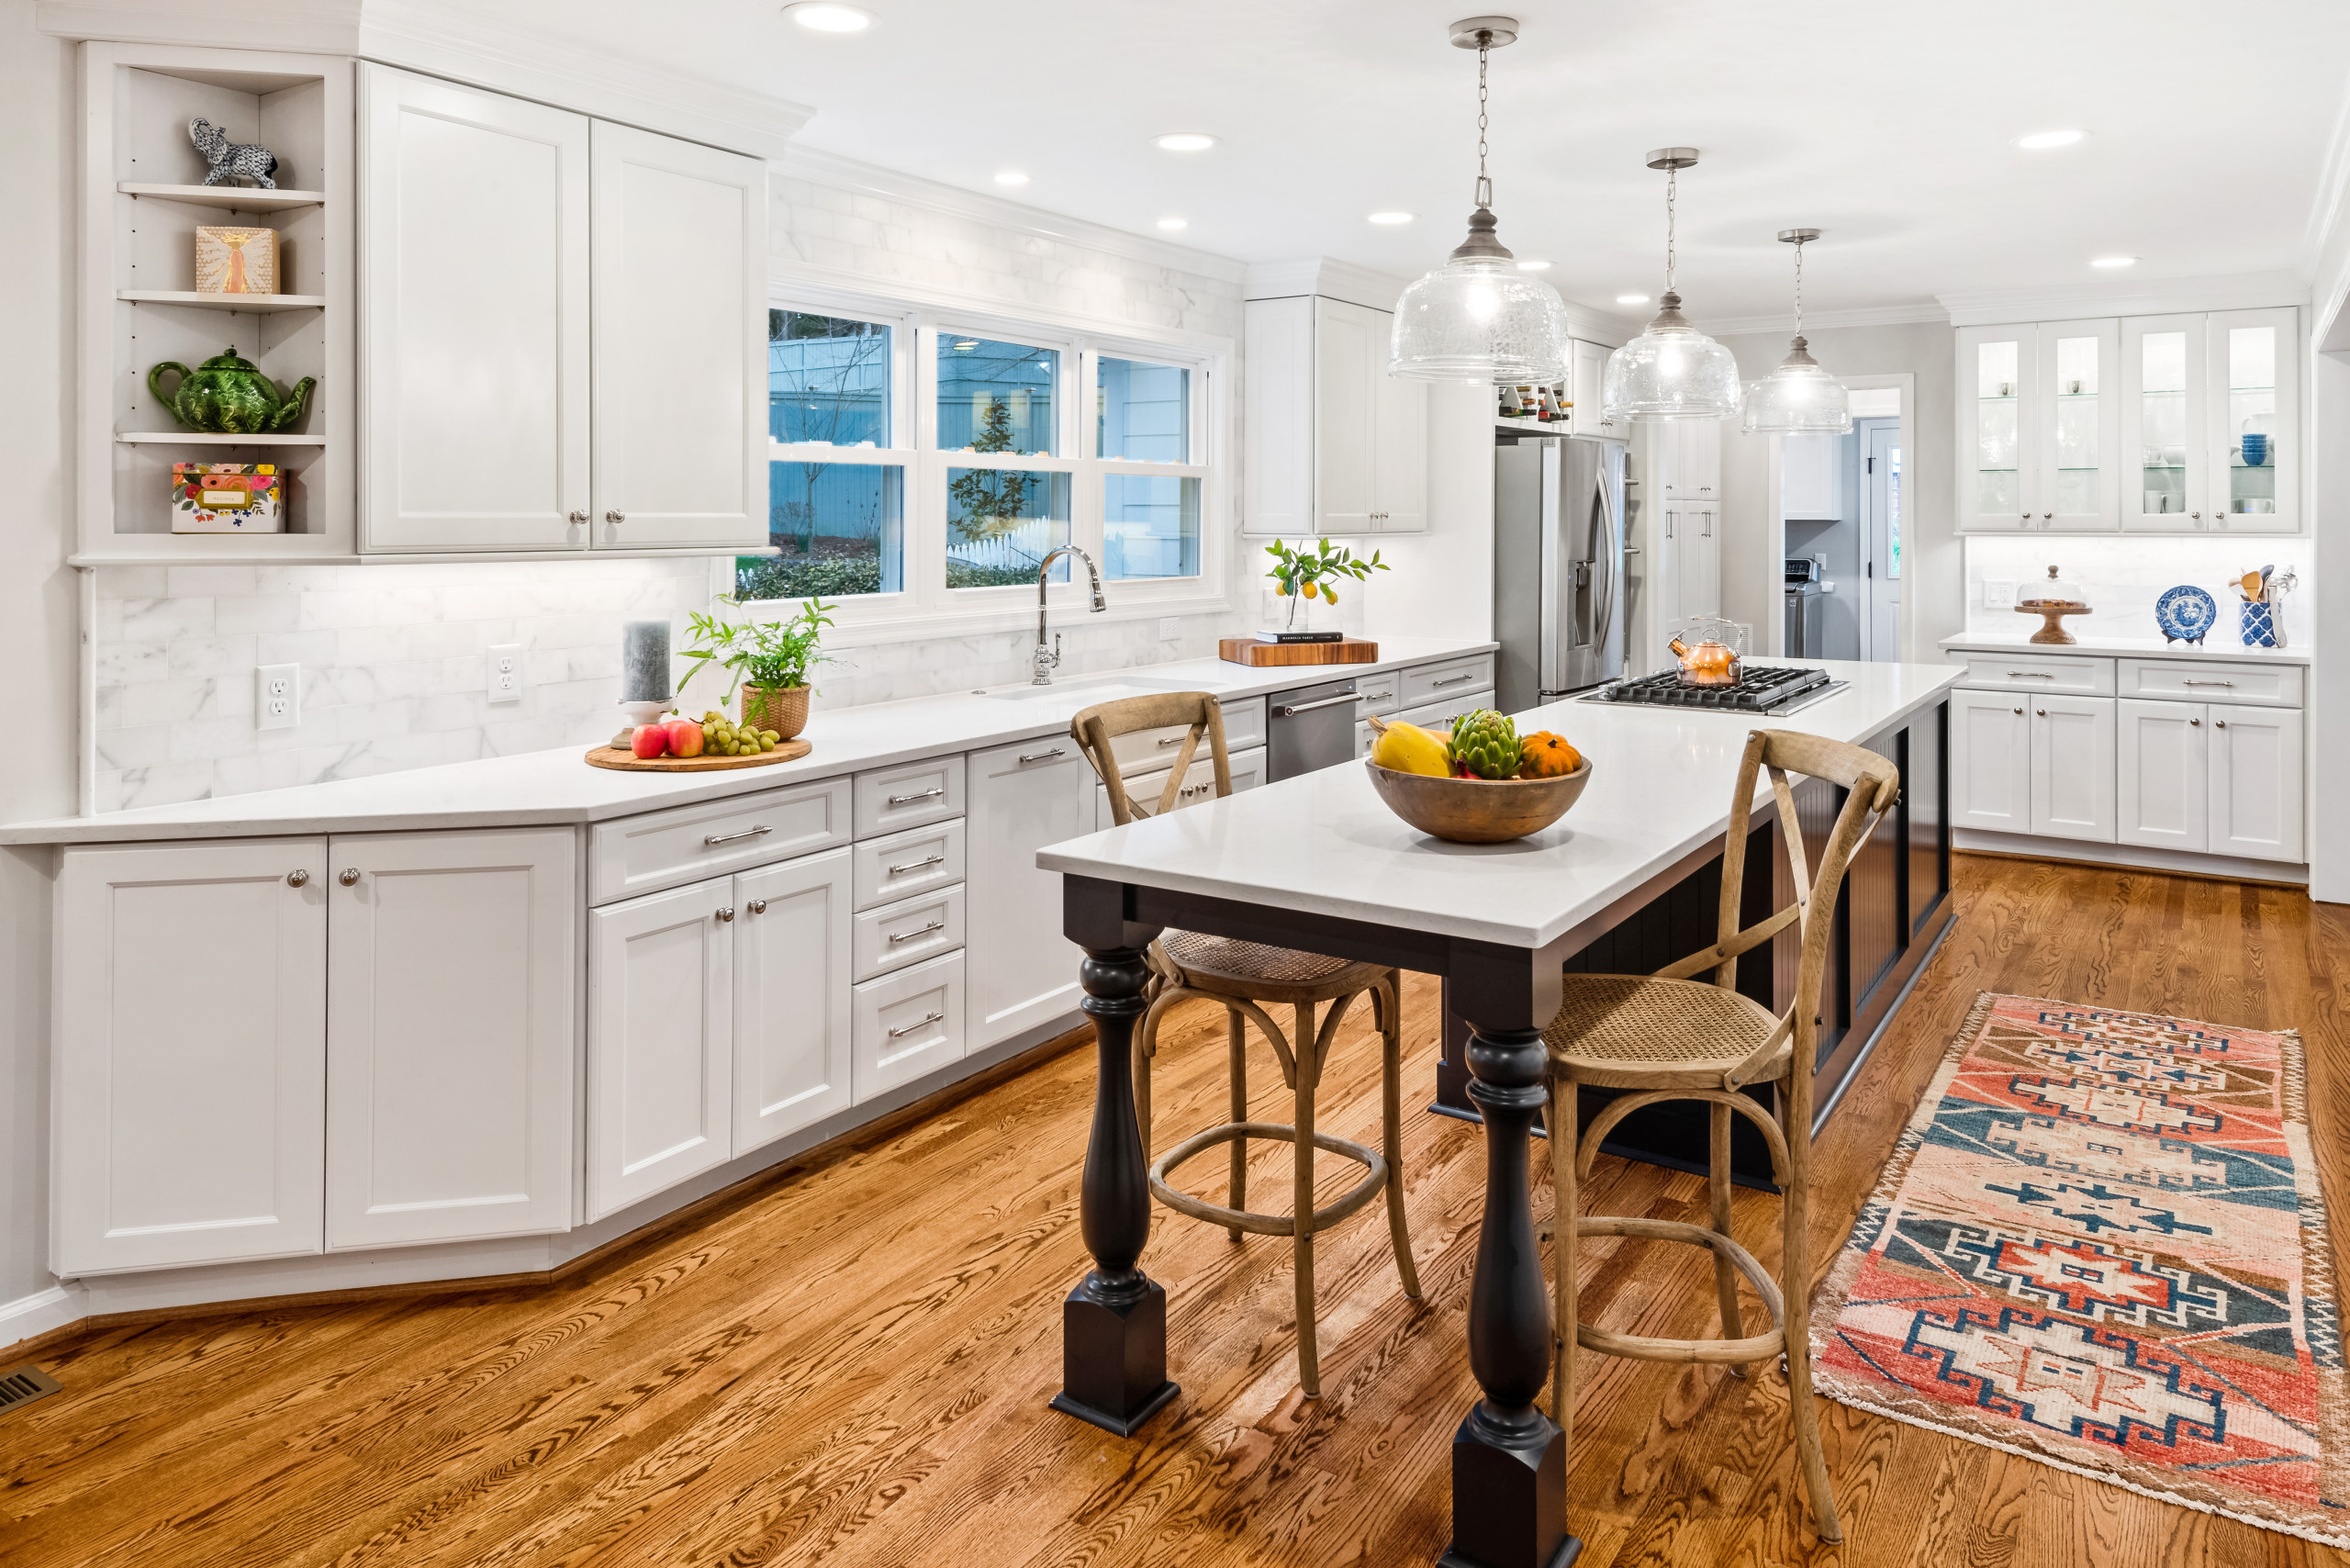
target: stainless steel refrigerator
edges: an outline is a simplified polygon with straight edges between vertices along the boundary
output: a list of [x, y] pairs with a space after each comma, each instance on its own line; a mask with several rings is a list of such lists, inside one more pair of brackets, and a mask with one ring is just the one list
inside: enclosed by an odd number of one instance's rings
[[1623, 676], [1626, 614], [1625, 545], [1626, 446], [1620, 442], [1577, 436], [1517, 436], [1504, 433], [1496, 444], [1494, 616], [1494, 634], [1499, 644], [1496, 701], [1502, 711], [1514, 713]]

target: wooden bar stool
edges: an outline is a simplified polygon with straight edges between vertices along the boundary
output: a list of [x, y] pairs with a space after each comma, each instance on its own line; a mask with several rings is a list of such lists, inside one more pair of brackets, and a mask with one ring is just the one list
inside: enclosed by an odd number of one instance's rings
[[[1750, 736], [1736, 787], [1724, 857], [1718, 942], [1648, 977], [1567, 975], [1561, 1010], [1545, 1033], [1550, 1065], [1550, 1107], [1557, 1244], [1555, 1421], [1571, 1433], [1578, 1350], [1658, 1361], [1730, 1363], [1737, 1376], [1750, 1364], [1785, 1353], [1794, 1434], [1818, 1537], [1830, 1543], [1842, 1539], [1823, 1455], [1811, 1385], [1806, 1229], [1816, 1010], [1838, 892], [1852, 857], [1897, 796], [1898, 772], [1887, 759], [1859, 747], [1789, 732], [1759, 730]], [[1723, 1338], [1685, 1340], [1628, 1335], [1581, 1323], [1577, 1315], [1577, 1237], [1617, 1236], [1700, 1244], [1712, 1249]], [[1624, 1117], [1651, 1103], [1692, 1098], [1710, 1103], [1710, 1225], [1578, 1214], [1577, 1191], [1605, 1137]], [[1762, 1130], [1784, 1198], [1782, 1261], [1777, 1281], [1730, 1236], [1730, 1117], [1742, 1114]], [[1794, 902], [1751, 927], [1738, 929], [1751, 805], [1760, 770], [1768, 768], [1791, 870]], [[1792, 1006], [1780, 1017], [1734, 990], [1738, 957], [1794, 925], [1802, 931], [1801, 957]], [[1809, 878], [1790, 775], [1824, 778], [1850, 791], [1830, 834], [1816, 879]], [[1560, 1142], [1558, 1129], [1576, 1127], [1579, 1087], [1584, 1083], [1628, 1091], [1605, 1106], [1577, 1140]], [[1767, 1333], [1744, 1334], [1735, 1285], [1742, 1275], [1762, 1299], [1773, 1322]], [[1776, 1089], [1776, 1119], [1741, 1090], [1760, 1082]], [[1711, 969], [1710, 984], [1689, 978]]]
[[[1262, 944], [1169, 929], [1147, 951], [1153, 975], [1148, 1008], [1135, 1038], [1135, 1094], [1145, 1158], [1152, 1147], [1151, 1066], [1164, 1014], [1185, 1001], [1208, 1000], [1226, 1009], [1231, 1119], [1179, 1143], [1150, 1164], [1147, 1176], [1153, 1196], [1171, 1210], [1225, 1226], [1236, 1242], [1247, 1232], [1292, 1238], [1300, 1382], [1306, 1395], [1319, 1396], [1313, 1237], [1340, 1223], [1384, 1191], [1395, 1262], [1407, 1297], [1420, 1298], [1405, 1216], [1401, 1166], [1400, 974], [1393, 969]], [[1233, 792], [1220, 705], [1210, 693], [1190, 692], [1132, 698], [1086, 708], [1072, 720], [1071, 734], [1102, 779], [1117, 825], [1169, 812], [1193, 791], [1183, 783], [1203, 736], [1209, 742], [1216, 798]], [[1315, 1129], [1315, 1096], [1339, 1025], [1356, 997], [1368, 995], [1382, 1041], [1382, 1151]], [[1118, 737], [1187, 726], [1156, 804], [1147, 809], [1129, 797], [1116, 751]], [[1246, 1209], [1247, 1142], [1251, 1138], [1287, 1141], [1294, 1149], [1292, 1212], [1273, 1215]], [[1247, 1024], [1252, 1020], [1271, 1046], [1294, 1100], [1294, 1125], [1249, 1120], [1246, 1058]], [[1169, 1178], [1177, 1167], [1219, 1144], [1229, 1146], [1231, 1206], [1212, 1204], [1174, 1188]], [[1359, 1161], [1367, 1173], [1349, 1192], [1319, 1210], [1314, 1206], [1313, 1151], [1318, 1148]], [[1286, 1035], [1266, 1009], [1284, 1005], [1292, 1009], [1293, 1033]], [[1154, 771], [1171, 736], [1154, 735], [1147, 766]]]

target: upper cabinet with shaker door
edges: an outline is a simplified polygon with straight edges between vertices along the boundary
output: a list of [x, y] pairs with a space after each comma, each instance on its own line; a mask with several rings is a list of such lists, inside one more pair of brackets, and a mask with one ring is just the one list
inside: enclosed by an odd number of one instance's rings
[[360, 543], [374, 553], [584, 549], [590, 500], [589, 120], [581, 116], [364, 62], [360, 67], [361, 266], [364, 454]]
[[1603, 345], [1581, 340], [1572, 340], [1570, 395], [1572, 402], [1569, 433], [1622, 440], [1629, 438], [1628, 421], [1607, 418], [1604, 411], [1605, 368], [1613, 351]]
[[1317, 296], [1252, 300], [1246, 305], [1244, 531], [1256, 534], [1420, 532], [1427, 528], [1427, 407], [1425, 384], [1389, 376], [1386, 371], [1393, 313]]
[[1961, 531], [2296, 533], [2301, 531], [2297, 308], [2287, 308], [1963, 329], [1957, 335]]
[[765, 544], [767, 532], [766, 317], [767, 195], [765, 164], [760, 161], [598, 120], [592, 129], [594, 364], [594, 543], [622, 549]]
[[372, 64], [360, 66], [361, 274], [364, 453], [359, 542], [364, 552], [427, 554], [608, 549], [733, 549], [766, 543], [765, 258], [767, 215], [764, 164], [752, 159]]

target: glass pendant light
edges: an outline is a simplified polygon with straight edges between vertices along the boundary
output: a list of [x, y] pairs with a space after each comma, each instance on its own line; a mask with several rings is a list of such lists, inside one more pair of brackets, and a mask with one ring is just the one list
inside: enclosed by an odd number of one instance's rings
[[1726, 419], [1738, 412], [1742, 389], [1732, 353], [1689, 324], [1680, 312], [1681, 298], [1674, 290], [1677, 172], [1698, 162], [1697, 149], [1682, 147], [1657, 150], [1648, 154], [1647, 167], [1666, 170], [1668, 233], [1665, 284], [1659, 312], [1640, 336], [1611, 354], [1606, 368], [1603, 418], [1642, 420]]
[[1796, 247], [1796, 330], [1790, 354], [1767, 376], [1747, 386], [1742, 427], [1746, 433], [1774, 434], [1849, 431], [1852, 426], [1849, 392], [1810, 356], [1802, 330], [1802, 246], [1820, 236], [1818, 229], [1801, 228], [1779, 231], [1778, 240]]
[[1478, 170], [1468, 236], [1445, 264], [1409, 286], [1397, 303], [1392, 332], [1389, 374], [1406, 379], [1501, 385], [1561, 382], [1568, 375], [1570, 335], [1563, 303], [1556, 289], [1516, 267], [1512, 253], [1496, 240], [1491, 183], [1486, 172], [1487, 65], [1490, 50], [1516, 41], [1518, 23], [1507, 17], [1476, 17], [1452, 25], [1450, 42], [1479, 51]]

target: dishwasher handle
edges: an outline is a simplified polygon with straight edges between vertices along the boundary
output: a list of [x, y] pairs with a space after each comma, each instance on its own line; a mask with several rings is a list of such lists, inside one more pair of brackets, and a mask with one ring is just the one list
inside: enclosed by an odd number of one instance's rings
[[1354, 704], [1361, 700], [1358, 694], [1349, 692], [1308, 702], [1283, 706], [1276, 710], [1278, 715], [1286, 717], [1344, 704]]

